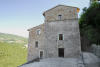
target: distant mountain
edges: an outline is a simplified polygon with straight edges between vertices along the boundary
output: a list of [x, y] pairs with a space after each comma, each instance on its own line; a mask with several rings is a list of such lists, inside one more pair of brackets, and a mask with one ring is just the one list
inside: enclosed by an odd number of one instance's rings
[[14, 45], [24, 46], [28, 44], [28, 38], [23, 37], [11, 34], [1, 33], [0, 34], [0, 42], [8, 43]]

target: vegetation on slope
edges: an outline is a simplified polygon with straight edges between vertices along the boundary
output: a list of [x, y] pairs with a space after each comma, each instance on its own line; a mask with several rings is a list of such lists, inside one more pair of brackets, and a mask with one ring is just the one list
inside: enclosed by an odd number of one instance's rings
[[15, 35], [10, 34], [0, 33], [0, 42], [8, 43], [14, 45], [18, 45], [22, 47], [23, 46], [27, 44], [28, 44], [28, 38], [23, 37]]
[[92, 2], [88, 8], [86, 6], [83, 10], [83, 12], [79, 21], [80, 29], [81, 37], [84, 37], [84, 35], [86, 40], [87, 38], [93, 43], [98, 44], [96, 45], [100, 44], [100, 35], [99, 37], [100, 31], [100, 3], [96, 1], [93, 2], [93, 4]]
[[25, 48], [23, 49], [22, 47], [15, 45], [13, 45], [5, 43], [0, 42], [0, 67], [16, 67], [26, 62], [27, 60], [27, 49]]
[[26, 49], [24, 45], [28, 44], [28, 38], [23, 37], [15, 35], [10, 34], [0, 33], [0, 67], [16, 67], [26, 62], [27, 62], [27, 47]]

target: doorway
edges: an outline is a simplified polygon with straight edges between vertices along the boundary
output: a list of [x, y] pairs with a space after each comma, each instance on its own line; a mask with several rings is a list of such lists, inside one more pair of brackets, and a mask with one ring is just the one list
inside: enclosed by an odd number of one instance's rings
[[59, 57], [64, 57], [64, 48], [58, 48]]
[[40, 59], [43, 59], [43, 51], [40, 51]]

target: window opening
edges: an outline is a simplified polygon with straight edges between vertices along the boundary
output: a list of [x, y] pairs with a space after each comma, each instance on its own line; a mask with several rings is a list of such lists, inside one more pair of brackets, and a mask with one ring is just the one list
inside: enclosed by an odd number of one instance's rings
[[35, 42], [35, 47], [38, 48], [38, 42]]
[[58, 15], [58, 20], [62, 20], [62, 15]]
[[59, 34], [59, 40], [63, 40], [63, 34]]
[[37, 30], [37, 34], [40, 34], [41, 31], [39, 30]]

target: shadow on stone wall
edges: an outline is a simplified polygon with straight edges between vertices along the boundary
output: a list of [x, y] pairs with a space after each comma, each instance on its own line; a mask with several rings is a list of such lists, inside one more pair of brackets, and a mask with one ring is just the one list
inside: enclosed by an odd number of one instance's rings
[[81, 50], [84, 52], [91, 52], [91, 45], [93, 42], [87, 38], [88, 37], [84, 35], [82, 36], [81, 37]]

